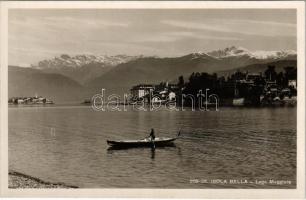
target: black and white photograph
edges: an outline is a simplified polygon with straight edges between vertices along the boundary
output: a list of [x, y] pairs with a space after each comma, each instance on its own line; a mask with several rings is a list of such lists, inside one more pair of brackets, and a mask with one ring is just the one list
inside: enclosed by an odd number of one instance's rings
[[36, 7], [32, 4], [15, 3], [11, 8], [8, 1], [5, 7], [7, 34], [1, 34], [6, 40], [6, 54], [1, 53], [5, 66], [1, 64], [1, 96], [1, 116], [7, 116], [1, 124], [1, 139], [7, 160], [1, 159], [1, 166], [5, 166], [5, 181], [7, 194], [22, 191], [77, 191], [83, 189], [153, 189], [145, 197], [153, 197], [154, 189], [171, 190], [195, 189], [203, 194], [208, 190], [222, 189], [226, 190], [251, 189], [254, 198], [262, 192], [277, 191], [268, 197], [286, 192], [288, 197], [301, 197], [305, 191], [304, 150], [305, 103], [304, 2], [295, 3], [285, 2], [265, 6], [264, 2], [254, 2], [245, 7], [229, 2], [214, 2], [221, 7], [198, 2], [167, 3], [126, 2], [127, 8], [115, 2], [106, 5], [101, 1], [97, 7], [91, 6], [91, 2], [79, 2], [90, 6], [73, 6], [75, 2], [49, 4]]

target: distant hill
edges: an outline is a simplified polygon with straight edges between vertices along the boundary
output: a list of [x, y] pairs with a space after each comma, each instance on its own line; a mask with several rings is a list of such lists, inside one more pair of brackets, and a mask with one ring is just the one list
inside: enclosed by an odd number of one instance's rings
[[[205, 70], [209, 71], [213, 71], [213, 68], [217, 66], [218, 60], [214, 58], [209, 56], [205, 56], [197, 57], [192, 54], [181, 57], [175, 58], [169, 58], [147, 57], [138, 59], [127, 63], [121, 64], [97, 78], [90, 81], [86, 82], [86, 86], [94, 91], [99, 91], [102, 87], [107, 89], [111, 92], [118, 93], [128, 92], [132, 85], [143, 83], [158, 83], [162, 81], [171, 81], [176, 80], [178, 76], [192, 73], [194, 71], [201, 71]], [[217, 67], [222, 67], [220, 63]]]
[[71, 68], [67, 67], [57, 68], [47, 68], [40, 70], [45, 73], [49, 73], [54, 74], [54, 73], [63, 75], [81, 84], [84, 84], [86, 81], [91, 80], [97, 77], [102, 75], [107, 72], [113, 68], [113, 66], [105, 66], [101, 67], [101, 65], [96, 63], [90, 63], [92, 64], [87, 64], [82, 66], [79, 68]]
[[229, 70], [221, 71], [217, 72], [218, 76], [225, 76], [225, 77], [229, 76], [237, 71], [253, 73], [260, 73], [260, 72], [264, 73], [264, 72], [267, 68], [268, 65], [272, 65], [275, 66], [275, 70], [279, 73], [279, 72], [284, 71], [284, 67], [292, 66], [293, 67], [297, 67], [297, 61], [295, 60], [278, 60], [280, 61], [271, 62], [263, 64], [253, 64], [238, 68]]
[[35, 96], [35, 94], [49, 98], [55, 101], [55, 103], [59, 102], [72, 101], [81, 101], [84, 97], [83, 95], [84, 91], [84, 87], [77, 82], [69, 78], [59, 74], [54, 74], [44, 73], [41, 71], [36, 69], [16, 67], [17, 66], [8, 66], [8, 97]]

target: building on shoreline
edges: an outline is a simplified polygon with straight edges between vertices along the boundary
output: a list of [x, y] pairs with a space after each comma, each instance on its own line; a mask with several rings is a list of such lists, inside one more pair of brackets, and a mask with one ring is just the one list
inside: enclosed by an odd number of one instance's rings
[[[276, 73], [273, 66], [268, 66], [268, 67], [264, 74], [262, 73], [245, 73], [237, 72], [231, 76], [231, 81], [235, 83], [235, 92], [233, 102], [233, 106], [253, 105], [257, 106], [259, 105], [263, 106], [276, 105], [289, 105], [291, 106], [296, 104], [296, 98], [297, 93], [296, 86], [296, 76], [294, 76], [294, 71], [289, 67], [284, 68], [286, 71], [291, 70], [291, 75], [288, 75], [288, 73], [283, 74], [283, 72]], [[239, 74], [241, 78], [241, 73], [243, 78], [237, 79]], [[289, 77], [292, 79], [290, 81]]]
[[178, 86], [175, 84], [162, 83], [164, 82], [161, 83], [156, 85], [150, 84], [140, 84], [132, 87], [131, 92], [131, 102], [143, 101], [146, 103], [165, 103], [171, 101], [175, 101], [175, 99], [177, 95]]
[[130, 89], [131, 93], [133, 99], [138, 99], [142, 98], [151, 93], [155, 90], [155, 86], [151, 84], [141, 84], [134, 86], [131, 90]]
[[47, 98], [40, 96], [37, 96], [33, 97], [15, 97], [9, 98], [8, 103], [11, 104], [53, 104], [55, 103], [51, 100]]
[[[189, 78], [188, 82], [184, 83], [183, 76], [179, 77], [178, 84], [168, 84], [166, 81], [156, 85], [152, 84], [142, 84], [134, 86], [131, 90], [131, 102], [133, 103], [141, 101], [145, 103], [165, 103], [175, 101], [180, 105], [183, 104], [187, 106], [193, 104], [192, 100], [186, 99], [183, 101], [183, 96], [190, 95], [196, 98], [198, 97], [200, 91], [210, 90], [210, 94], [205, 94], [208, 96], [215, 94], [218, 98], [220, 105], [227, 106], [259, 106], [288, 105], [288, 101], [290, 105], [295, 105], [297, 92], [296, 87], [296, 68], [290, 67], [285, 67], [283, 71], [277, 73], [275, 70], [275, 66], [267, 66], [267, 69], [263, 72], [252, 73], [237, 71], [228, 77], [218, 77], [217, 74], [199, 73], [192, 73]], [[196, 99], [195, 104], [200, 103]]]

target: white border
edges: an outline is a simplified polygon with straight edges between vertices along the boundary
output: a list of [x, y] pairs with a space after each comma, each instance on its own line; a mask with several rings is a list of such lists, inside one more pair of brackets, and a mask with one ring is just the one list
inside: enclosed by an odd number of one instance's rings
[[[1, 182], [0, 195], [8, 197], [107, 197], [113, 197], [164, 198], [260, 198], [275, 198], [279, 199], [288, 198], [305, 198], [305, 98], [305, 17], [304, 2], [298, 1], [263, 1], [259, 2], [251, 1], [218, 1], [214, 2], [210, 1], [206, 2], [202, 1], [189, 2], [179, 1], [144, 1], [116, 1], [94, 2], [76, 2], [66, 1], [60, 2], [56, 1], [42, 2], [24, 2], [0, 2], [1, 12], [1, 43], [1, 77], [0, 81], [1, 91], [0, 106], [1, 110], [0, 114], [1, 124]], [[8, 189], [8, 138], [7, 134], [8, 126], [8, 109], [7, 100], [8, 68], [8, 33], [7, 29], [8, 9], [27, 9], [32, 8], [37, 9], [50, 8], [57, 9], [61, 8], [84, 9], [104, 9], [109, 8], [132, 9], [175, 9], [180, 8], [189, 9], [217, 9], [224, 8], [228, 9], [247, 8], [256, 8], [265, 9], [272, 8], [287, 9], [291, 8], [297, 10], [297, 37], [298, 67], [298, 94], [297, 117], [297, 189], [38, 189]]]

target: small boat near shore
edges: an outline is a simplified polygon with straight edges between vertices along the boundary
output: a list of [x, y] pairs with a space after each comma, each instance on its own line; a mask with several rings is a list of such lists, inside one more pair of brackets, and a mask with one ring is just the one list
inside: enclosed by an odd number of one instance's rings
[[130, 148], [145, 147], [149, 147], [153, 148], [157, 147], [174, 146], [174, 141], [179, 138], [180, 133], [181, 132], [179, 132], [176, 137], [171, 138], [169, 137], [156, 137], [153, 141], [150, 137], [138, 140], [107, 140], [107, 144], [111, 146], [111, 147], [120, 148]]

